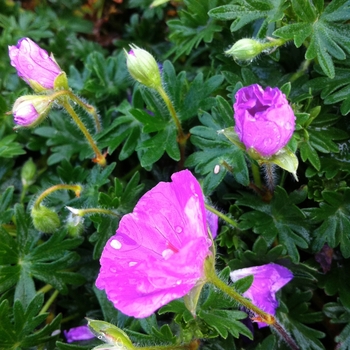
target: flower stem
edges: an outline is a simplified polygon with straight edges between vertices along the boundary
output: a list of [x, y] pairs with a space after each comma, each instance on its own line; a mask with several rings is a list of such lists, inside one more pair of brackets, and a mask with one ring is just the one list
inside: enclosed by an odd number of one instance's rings
[[68, 101], [60, 101], [61, 105], [65, 108], [84, 135], [89, 143], [94, 152], [96, 156], [93, 160], [96, 164], [97, 163], [103, 167], [106, 166], [106, 161], [105, 157], [106, 156], [101, 153], [91, 135], [87, 129], [84, 124], [71, 106]]
[[183, 131], [181, 124], [174, 107], [166, 92], [165, 91], [162, 86], [160, 86], [156, 88], [156, 90], [161, 96], [167, 107], [174, 122], [177, 129], [177, 140], [179, 145], [180, 153], [180, 160], [179, 167], [181, 170], [184, 166], [185, 150], [186, 143], [189, 136], [189, 134], [185, 134]]
[[54, 301], [59, 294], [59, 291], [55, 290], [48, 300], [47, 301], [42, 308], [39, 313], [39, 315], [45, 313], [47, 311]]
[[224, 214], [214, 208], [206, 203], [205, 204], [205, 208], [211, 212], [215, 214], [223, 220], [234, 227], [238, 227], [238, 223], [234, 220], [230, 218]]
[[260, 173], [260, 167], [258, 165], [253, 162], [251, 164], [253, 177], [254, 181], [255, 184], [257, 188], [262, 189], [262, 185]]
[[69, 98], [75, 102], [81, 107], [89, 114], [93, 117], [95, 122], [96, 132], [100, 132], [101, 130], [101, 125], [99, 117], [96, 110], [93, 106], [88, 104], [84, 102], [73, 93], [70, 91], [68, 91], [67, 95], [68, 93]]
[[40, 293], [44, 293], [44, 294], [49, 291], [53, 288], [53, 286], [49, 284], [47, 284], [36, 292]]
[[79, 185], [57, 184], [59, 185], [55, 185], [47, 189], [43, 192], [40, 195], [36, 200], [34, 204], [34, 208], [37, 209], [39, 209], [40, 204], [43, 200], [46, 197], [53, 192], [59, 190], [64, 190], [62, 189], [70, 190], [74, 191], [77, 197], [79, 197], [82, 190], [82, 187]]
[[194, 339], [189, 343], [173, 345], [156, 346], [138, 347], [134, 347], [134, 349], [141, 350], [195, 350], [199, 349], [200, 341], [196, 339]]
[[67, 206], [66, 208], [71, 211], [74, 215], [77, 215], [83, 217], [84, 215], [101, 214], [109, 215], [118, 217], [122, 216], [118, 214], [111, 210], [100, 208], [94, 208], [78, 209], [72, 208]]

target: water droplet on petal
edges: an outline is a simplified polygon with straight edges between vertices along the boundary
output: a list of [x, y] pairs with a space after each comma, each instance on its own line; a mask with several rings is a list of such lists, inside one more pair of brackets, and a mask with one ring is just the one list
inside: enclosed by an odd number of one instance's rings
[[115, 273], [116, 272], [116, 268], [110, 268], [110, 272]]
[[183, 232], [183, 228], [179, 226], [177, 226], [176, 225], [175, 230], [177, 233], [182, 233]]
[[26, 67], [30, 70], [32, 70], [34, 68], [33, 65], [30, 64]]
[[180, 280], [179, 280], [175, 283], [178, 285], [179, 285], [183, 282]]
[[119, 250], [122, 246], [121, 242], [117, 241], [119, 240], [113, 239], [110, 243], [111, 247], [117, 250]]
[[287, 130], [291, 130], [292, 128], [292, 124], [290, 122], [286, 122], [284, 125], [284, 128]]
[[162, 253], [162, 257], [166, 260], [168, 260], [174, 253], [174, 251], [170, 249], [165, 249]]
[[266, 138], [264, 141], [264, 145], [267, 146], [271, 145], [272, 143], [272, 139], [270, 138]]
[[137, 265], [137, 262], [129, 262], [128, 266], [129, 264], [129, 268], [130, 267]]

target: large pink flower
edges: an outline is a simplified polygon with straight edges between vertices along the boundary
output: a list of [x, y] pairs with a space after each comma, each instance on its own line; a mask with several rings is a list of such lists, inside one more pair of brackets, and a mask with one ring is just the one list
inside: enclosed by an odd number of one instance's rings
[[210, 253], [209, 249], [211, 244], [208, 234], [203, 196], [199, 183], [189, 171], [185, 170], [174, 174], [170, 183], [161, 182], [142, 197], [135, 207], [133, 212], [123, 217], [115, 235], [109, 239], [104, 249], [100, 260], [101, 268], [95, 285], [100, 289], [104, 289], [108, 297], [113, 303], [115, 307], [127, 315], [141, 318], [149, 316], [157, 309], [171, 301], [186, 295], [203, 275], [203, 269], [204, 261]]

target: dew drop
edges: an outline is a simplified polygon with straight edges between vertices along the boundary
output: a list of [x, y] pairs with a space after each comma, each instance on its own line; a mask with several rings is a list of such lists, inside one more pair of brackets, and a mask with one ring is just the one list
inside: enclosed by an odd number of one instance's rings
[[220, 165], [216, 164], [218, 165], [215, 165], [214, 170], [214, 174], [218, 174], [220, 171]]
[[284, 128], [287, 130], [291, 130], [292, 128], [292, 124], [290, 122], [286, 122], [284, 125]]
[[175, 230], [177, 233], [182, 233], [183, 232], [183, 228], [179, 226], [177, 226], [176, 225]]
[[119, 250], [122, 246], [122, 245], [118, 240], [114, 239], [110, 242], [111, 247], [117, 250]]
[[116, 273], [116, 268], [110, 268], [110, 270], [112, 273]]
[[264, 145], [267, 146], [271, 145], [272, 143], [272, 139], [270, 138], [266, 138], [264, 141]]
[[165, 249], [162, 253], [162, 257], [166, 260], [168, 260], [174, 253], [174, 251], [170, 249]]
[[34, 68], [33, 65], [30, 64], [26, 67], [30, 70], [32, 70]]
[[179, 285], [183, 282], [180, 280], [179, 280], [175, 283], [178, 285]]
[[129, 268], [130, 267], [137, 265], [137, 262], [129, 262], [128, 266], [129, 264]]

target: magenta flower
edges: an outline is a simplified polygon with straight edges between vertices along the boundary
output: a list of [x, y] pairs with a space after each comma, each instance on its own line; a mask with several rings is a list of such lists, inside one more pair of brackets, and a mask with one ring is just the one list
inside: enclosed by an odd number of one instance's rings
[[29, 38], [23, 38], [18, 41], [17, 46], [9, 46], [9, 54], [11, 61], [11, 65], [16, 68], [19, 77], [20, 77], [35, 89], [33, 85], [37, 84], [46, 89], [54, 89], [54, 82], [57, 76], [62, 72], [53, 57], [48, 55], [47, 51], [41, 48]]
[[185, 170], [174, 174], [170, 183], [161, 182], [143, 196], [136, 205], [133, 212], [123, 217], [115, 235], [109, 239], [104, 249], [100, 260], [101, 268], [96, 283], [97, 288], [105, 290], [108, 298], [113, 302], [114, 306], [126, 315], [142, 318], [150, 315], [157, 309], [171, 301], [187, 294], [204, 275], [203, 265], [206, 258], [210, 253], [211, 241], [208, 236], [203, 194], [198, 182], [189, 170]]
[[64, 334], [68, 343], [71, 343], [77, 341], [87, 340], [91, 339], [95, 337], [93, 333], [92, 333], [87, 325], [71, 328], [69, 331], [64, 331]]
[[247, 87], [241, 88], [235, 95], [236, 100], [234, 107], [235, 130], [240, 140], [248, 150], [252, 148], [264, 157], [269, 157], [275, 154], [286, 145], [292, 136], [295, 126], [295, 115], [284, 94], [277, 88], [268, 87], [264, 90], [258, 84], [254, 84]]
[[[247, 291], [243, 293], [243, 296], [250, 299], [257, 306], [264, 311], [274, 316], [279, 303], [276, 299], [275, 293], [291, 280], [293, 276], [292, 272], [286, 268], [280, 265], [272, 263], [269, 264], [236, 270], [230, 273], [231, 280], [235, 282], [240, 279], [253, 274], [254, 278], [253, 283]], [[258, 322], [259, 328], [267, 326], [264, 322]]]

